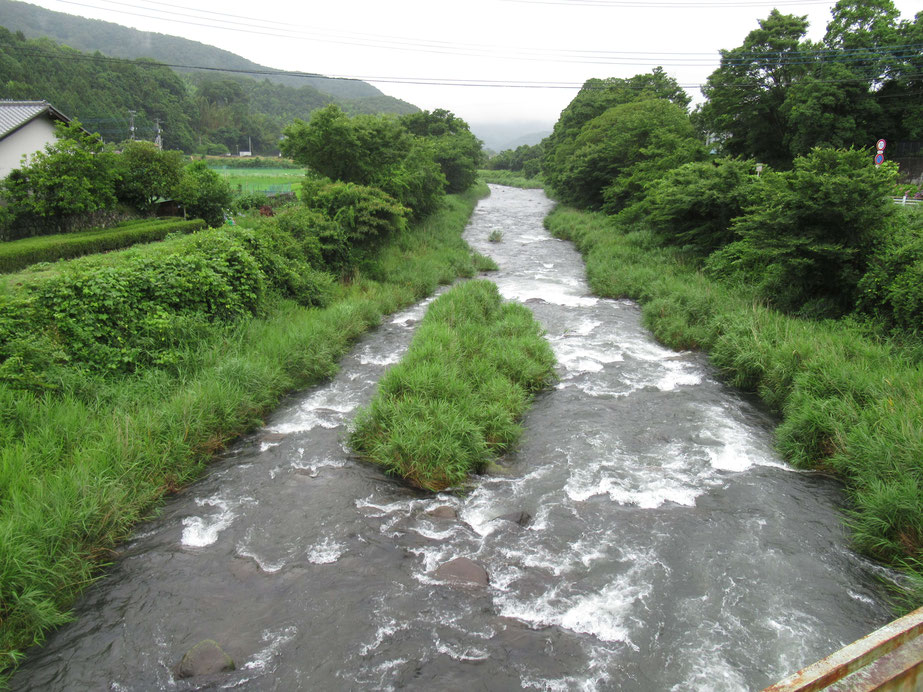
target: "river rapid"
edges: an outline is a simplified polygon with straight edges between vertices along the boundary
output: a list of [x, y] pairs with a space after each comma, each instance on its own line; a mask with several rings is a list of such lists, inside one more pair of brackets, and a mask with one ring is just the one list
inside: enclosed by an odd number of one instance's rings
[[[330, 382], [287, 399], [262, 430], [237, 443], [211, 466], [207, 476], [170, 500], [157, 518], [140, 526], [105, 577], [85, 593], [76, 606], [76, 619], [34, 651], [11, 682], [14, 690], [346, 690], [369, 689], [472, 690], [757, 690], [887, 623], [880, 569], [850, 552], [840, 515], [841, 489], [832, 480], [791, 470], [772, 449], [772, 419], [752, 400], [720, 383], [702, 354], [665, 350], [643, 329], [636, 304], [592, 297], [585, 282], [582, 259], [569, 243], [551, 238], [541, 221], [553, 204], [540, 191], [491, 186], [492, 195], [479, 204], [464, 235], [472, 247], [495, 258], [501, 270], [490, 275], [506, 298], [526, 303], [544, 326], [559, 362], [557, 385], [535, 399], [518, 449], [501, 461], [505, 472], [483, 476], [469, 494], [426, 495], [406, 488], [350, 455], [343, 443], [356, 409], [370, 400], [383, 370], [400, 359], [428, 302], [392, 316], [361, 340]], [[189, 648], [205, 638], [215, 639], [236, 662], [237, 670], [207, 678], [176, 679], [173, 669]], [[438, 566], [460, 555], [478, 561], [490, 574], [487, 588], [449, 586], [435, 578]], [[501, 243], [487, 242], [494, 230], [502, 231]], [[518, 522], [498, 517], [525, 512]]]

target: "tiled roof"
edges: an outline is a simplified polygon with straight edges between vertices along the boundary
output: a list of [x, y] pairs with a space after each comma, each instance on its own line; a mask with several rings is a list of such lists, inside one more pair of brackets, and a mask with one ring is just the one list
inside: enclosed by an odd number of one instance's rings
[[54, 118], [65, 122], [69, 119], [45, 101], [18, 101], [0, 100], [0, 140], [31, 120], [47, 112]]

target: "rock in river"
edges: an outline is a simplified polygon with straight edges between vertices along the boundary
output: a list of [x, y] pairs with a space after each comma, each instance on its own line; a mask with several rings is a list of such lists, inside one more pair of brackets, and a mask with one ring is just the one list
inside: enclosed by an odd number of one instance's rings
[[206, 639], [193, 646], [183, 657], [175, 670], [177, 678], [187, 678], [205, 675], [209, 675], [235, 670], [235, 663], [223, 650], [218, 643], [210, 639]]
[[468, 558], [459, 557], [443, 564], [435, 571], [435, 576], [443, 581], [464, 586], [471, 586], [486, 587], [490, 581], [487, 571], [478, 563]]

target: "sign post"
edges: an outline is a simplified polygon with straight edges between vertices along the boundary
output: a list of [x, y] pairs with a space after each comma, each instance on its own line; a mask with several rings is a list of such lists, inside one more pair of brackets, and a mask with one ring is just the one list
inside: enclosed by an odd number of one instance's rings
[[887, 143], [885, 139], [879, 139], [876, 144], [876, 154], [874, 160], [875, 165], [878, 166], [882, 164], [884, 160], [884, 151], [886, 147]]

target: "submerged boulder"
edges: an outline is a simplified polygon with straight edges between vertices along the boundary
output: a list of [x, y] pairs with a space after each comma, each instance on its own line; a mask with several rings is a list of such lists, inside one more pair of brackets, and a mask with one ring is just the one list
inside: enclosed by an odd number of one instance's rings
[[469, 558], [459, 557], [443, 564], [435, 570], [436, 578], [449, 583], [465, 586], [487, 587], [489, 581], [489, 576], [487, 572], [480, 564]]
[[175, 669], [176, 677], [181, 679], [232, 671], [236, 668], [234, 661], [223, 650], [218, 643], [209, 638], [198, 643], [187, 652]]
[[452, 506], [444, 505], [433, 509], [427, 512], [428, 516], [439, 519], [457, 519], [457, 512]]
[[517, 511], [495, 517], [497, 518], [494, 519], [507, 521], [523, 527], [527, 526], [531, 522], [532, 517], [528, 512], [522, 511]]

